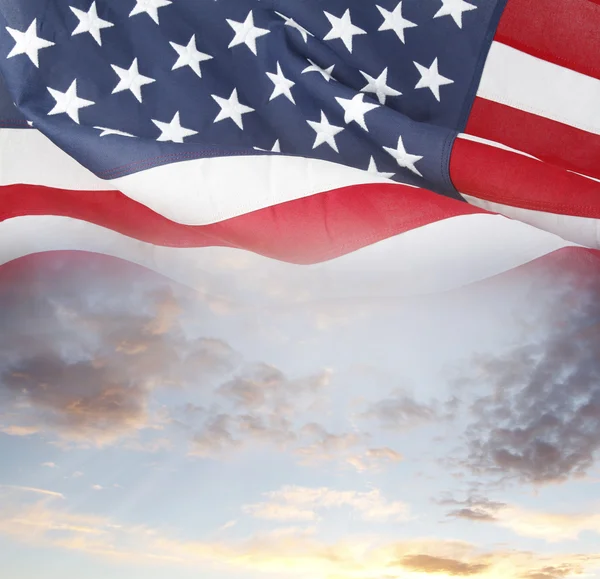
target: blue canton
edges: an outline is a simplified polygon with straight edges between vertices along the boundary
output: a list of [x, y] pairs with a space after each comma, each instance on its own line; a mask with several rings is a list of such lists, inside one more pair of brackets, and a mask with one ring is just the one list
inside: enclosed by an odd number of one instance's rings
[[18, 111], [0, 97], [0, 123], [22, 126], [24, 118], [102, 179], [114, 178], [162, 164], [209, 156], [279, 154], [313, 157], [378, 173], [460, 199], [449, 178], [449, 154], [456, 135], [464, 128], [487, 55], [505, 0], [194, 0], [0, 0], [0, 71]]

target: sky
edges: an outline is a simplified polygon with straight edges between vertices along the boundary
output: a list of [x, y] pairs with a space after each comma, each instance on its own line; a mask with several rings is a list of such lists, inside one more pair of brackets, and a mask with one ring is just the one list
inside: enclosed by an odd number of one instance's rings
[[4, 578], [84, 578], [325, 579], [521, 578], [526, 579], [600, 578], [600, 348], [598, 280], [578, 278], [566, 271], [520, 272], [451, 292], [421, 297], [395, 297], [382, 291], [335, 299], [326, 279], [314, 274], [275, 278], [228, 261], [204, 265], [201, 283], [192, 288], [114, 259], [76, 252], [55, 252], [21, 259], [0, 268], [0, 543]]

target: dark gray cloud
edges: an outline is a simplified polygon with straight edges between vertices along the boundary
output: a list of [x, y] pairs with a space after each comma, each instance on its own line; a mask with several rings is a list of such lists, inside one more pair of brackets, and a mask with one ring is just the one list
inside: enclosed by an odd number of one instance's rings
[[486, 392], [473, 400], [470, 406], [469, 424], [465, 432], [469, 456], [461, 463], [479, 474], [488, 474], [538, 484], [562, 482], [570, 478], [583, 476], [594, 463], [600, 446], [600, 329], [600, 283], [594, 280], [583, 283], [579, 284], [556, 296], [545, 313], [545, 319], [540, 319], [527, 344], [496, 355], [477, 356], [471, 367], [476, 371], [462, 380], [460, 386]]
[[485, 497], [478, 495], [472, 495], [462, 501], [454, 499], [451, 495], [445, 495], [444, 497], [435, 501], [437, 504], [444, 505], [464, 505], [470, 507], [484, 508], [488, 510], [496, 511], [507, 506], [506, 503], [491, 500]]
[[483, 496], [473, 495], [461, 501], [448, 496], [434, 501], [437, 504], [445, 506], [454, 506], [463, 507], [449, 511], [446, 515], [448, 517], [460, 518], [477, 522], [493, 522], [497, 519], [495, 515], [498, 511], [506, 507], [507, 503], [492, 501]]
[[496, 521], [496, 517], [482, 510], [478, 509], [466, 508], [462, 508], [448, 513], [447, 516], [480, 522], [492, 522]]
[[101, 362], [91, 360], [69, 363], [54, 354], [26, 358], [0, 374], [0, 380], [5, 396], [17, 403], [31, 405], [36, 411], [35, 421], [57, 428], [80, 437], [97, 437], [105, 433], [110, 438], [121, 432], [140, 427], [147, 421], [147, 392], [142, 383], [128, 379]]
[[0, 428], [9, 433], [53, 432], [62, 438], [95, 443], [108, 443], [149, 426], [160, 417], [152, 408], [152, 394], [158, 388], [178, 386], [201, 386], [235, 367], [238, 356], [228, 344], [215, 338], [188, 338], [183, 330], [181, 313], [199, 307], [190, 292], [130, 267], [117, 271], [108, 270], [93, 260], [78, 263], [76, 267], [49, 258], [50, 262], [11, 278], [9, 283], [0, 284], [0, 400], [2, 404]]
[[[184, 436], [190, 443], [190, 453], [205, 456], [221, 455], [251, 443], [281, 446], [296, 443], [302, 425], [308, 421], [303, 415], [329, 384], [332, 373], [328, 370], [302, 376], [288, 376], [281, 370], [265, 363], [249, 363], [224, 340], [209, 336], [196, 337], [190, 328], [211, 315], [211, 306], [191, 291], [131, 267], [112, 271], [91, 260], [73, 265], [68, 262], [34, 268], [22, 277], [13, 277], [8, 284], [0, 285], [0, 322], [4, 331], [0, 335], [0, 431], [19, 436], [42, 432], [63, 443], [112, 444], [126, 438], [127, 448], [159, 448], [171, 439]], [[164, 390], [168, 389], [169, 405], [161, 402]]]

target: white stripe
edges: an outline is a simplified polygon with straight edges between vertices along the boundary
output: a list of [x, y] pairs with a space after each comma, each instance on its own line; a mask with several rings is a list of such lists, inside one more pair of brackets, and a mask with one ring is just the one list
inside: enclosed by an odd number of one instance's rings
[[138, 241], [90, 223], [60, 216], [28, 216], [12, 218], [0, 223], [0, 264], [29, 254], [57, 250], [79, 250], [115, 256], [147, 267], [193, 287], [204, 287], [208, 278], [218, 278], [221, 292], [229, 299], [242, 279], [247, 296], [261, 288], [272, 289], [273, 280], [290, 285], [294, 295], [314, 296], [317, 291], [320, 299], [340, 299], [356, 297], [396, 297], [450, 290], [502, 273], [563, 247], [574, 245], [554, 235], [498, 215], [472, 214], [450, 218], [420, 227], [335, 259], [315, 265], [301, 266], [278, 261], [243, 250], [217, 247], [201, 248], [165, 248]]
[[462, 194], [466, 201], [473, 205], [531, 225], [535, 227], [555, 234], [565, 239], [584, 246], [593, 248], [600, 249], [600, 220], [593, 218], [558, 214], [515, 207], [492, 202], [468, 195]]
[[220, 157], [185, 161], [156, 167], [109, 181], [102, 180], [80, 165], [37, 130], [3, 129], [0, 133], [0, 186], [21, 183], [46, 186], [72, 190], [90, 190], [117, 189], [136, 201], [175, 222], [188, 225], [206, 225], [285, 202], [352, 185], [370, 183], [394, 183], [382, 176], [328, 161], [281, 155]]
[[492, 45], [486, 61], [477, 96], [569, 125], [591, 133], [600, 134], [600, 80], [540, 59], [498, 42], [494, 41]]
[[369, 183], [390, 183], [390, 180], [369, 172], [326, 161], [281, 155], [221, 157], [185, 161], [157, 167], [116, 179], [111, 182], [127, 196], [147, 206], [175, 222], [190, 225], [203, 225], [217, 222], [271, 206], [346, 186]]
[[102, 190], [115, 189], [110, 184], [97, 177], [87, 169], [81, 165], [58, 147], [44, 135], [35, 129], [0, 129], [0, 186], [24, 183], [73, 190]]
[[472, 141], [491, 146], [531, 158], [535, 160], [539, 160], [538, 158], [525, 152], [518, 150], [501, 143], [470, 134], [461, 133], [457, 136], [459, 138]]

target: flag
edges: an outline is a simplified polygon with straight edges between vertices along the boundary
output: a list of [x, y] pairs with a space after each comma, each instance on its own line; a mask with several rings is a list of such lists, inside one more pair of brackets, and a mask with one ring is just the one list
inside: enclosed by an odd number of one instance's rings
[[235, 255], [268, 267], [273, 275], [293, 275], [300, 264], [304, 273], [326, 269], [345, 292], [345, 271], [365, 271], [370, 284], [389, 272], [401, 274], [400, 294], [438, 291], [481, 280], [559, 252], [590, 258], [589, 248], [599, 248], [600, 186], [600, 4], [591, 0], [427, 0], [324, 0], [94, 0], [0, 0], [1, 141], [0, 264], [42, 251], [73, 249], [101, 253], [132, 261], [191, 284], [205, 260]]

